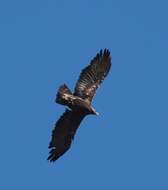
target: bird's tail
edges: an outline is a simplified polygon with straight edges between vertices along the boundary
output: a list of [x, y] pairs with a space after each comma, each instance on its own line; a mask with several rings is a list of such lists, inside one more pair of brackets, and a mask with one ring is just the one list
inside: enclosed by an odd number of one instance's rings
[[66, 84], [64, 84], [60, 86], [58, 90], [58, 92], [56, 96], [56, 103], [64, 105], [67, 105], [67, 102], [69, 98], [69, 95], [72, 95], [72, 93], [69, 88], [68, 88]]

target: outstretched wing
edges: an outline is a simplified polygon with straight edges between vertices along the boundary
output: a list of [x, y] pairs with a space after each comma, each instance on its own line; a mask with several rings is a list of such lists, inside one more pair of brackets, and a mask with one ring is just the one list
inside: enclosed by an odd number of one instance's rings
[[75, 87], [75, 90], [74, 95], [78, 96], [86, 100], [90, 103], [91, 103], [93, 96], [94, 96], [97, 89], [103, 80], [107, 75], [110, 69], [111, 65], [111, 59], [109, 50], [105, 49], [104, 51], [101, 50], [85, 69], [82, 70], [82, 71]]
[[50, 161], [54, 161], [56, 160], [66, 152], [70, 147], [76, 131], [80, 124], [82, 120], [85, 116], [85, 114], [79, 112], [71, 111], [67, 109], [66, 110], [57, 122], [56, 121], [55, 127], [52, 132], [52, 138], [48, 148], [52, 149], [50, 150], [48, 160]]

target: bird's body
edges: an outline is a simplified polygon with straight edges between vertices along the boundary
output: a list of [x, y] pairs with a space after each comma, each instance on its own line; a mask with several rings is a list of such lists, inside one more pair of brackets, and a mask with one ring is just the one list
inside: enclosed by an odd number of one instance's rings
[[85, 116], [91, 114], [98, 115], [98, 114], [91, 104], [92, 99], [97, 89], [100, 85], [103, 80], [107, 75], [110, 69], [111, 65], [111, 60], [110, 53], [106, 48], [102, 53], [102, 49], [91, 62], [89, 66], [82, 70], [82, 71], [75, 87], [74, 93], [73, 94], [65, 84], [60, 87], [56, 96], [56, 103], [67, 106], [70, 109], [66, 109], [64, 113], [56, 123], [56, 125], [52, 133], [52, 138], [48, 148], [51, 148], [50, 154], [47, 160], [53, 161], [57, 160], [61, 156], [70, 148], [73, 139], [77, 129]]
[[97, 113], [93, 107], [91, 106], [90, 102], [77, 96], [73, 95], [66, 85], [65, 84], [61, 86], [58, 91], [56, 99], [56, 103], [68, 106], [71, 110], [82, 111], [87, 114], [97, 114]]

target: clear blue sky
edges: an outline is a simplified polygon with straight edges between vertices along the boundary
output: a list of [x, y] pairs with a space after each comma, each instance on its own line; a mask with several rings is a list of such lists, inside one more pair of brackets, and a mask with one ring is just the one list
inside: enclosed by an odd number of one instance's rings
[[[95, 189], [100, 190], [104, 189], [111, 190], [168, 190], [168, 184], [168, 20], [167, 2], [162, 0], [158, 1], [146, 0], [137, 1], [125, 0], [116, 1], [110, 0], [70, 0], [52, 1], [35, 0], [23, 1], [1, 0], [0, 5], [0, 105], [1, 118], [0, 123], [0, 144], [1, 148], [0, 169], [0, 189], [7, 190], [13, 189], [20, 190], [41, 189], [39, 190], [54, 189], [65, 190], [69, 189], [78, 190]], [[64, 108], [54, 103], [56, 91], [61, 84], [66, 83], [72, 90], [81, 70], [101, 48], [109, 48], [113, 57], [113, 66], [111, 72], [99, 90], [93, 103], [100, 115], [99, 117], [86, 117], [76, 135], [72, 148], [61, 158], [53, 164], [48, 163], [46, 159], [48, 155], [48, 145], [51, 135], [51, 131], [55, 122], [63, 112]]]

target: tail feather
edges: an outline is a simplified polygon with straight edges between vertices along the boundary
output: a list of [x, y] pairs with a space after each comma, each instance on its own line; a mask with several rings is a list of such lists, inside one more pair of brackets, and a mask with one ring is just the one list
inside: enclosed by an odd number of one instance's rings
[[68, 95], [72, 95], [72, 93], [69, 88], [68, 88], [66, 84], [64, 84], [59, 87], [58, 92], [56, 96], [56, 103], [63, 104], [61, 105], [66, 105], [67, 104], [66, 101], [65, 97], [63, 96]]

